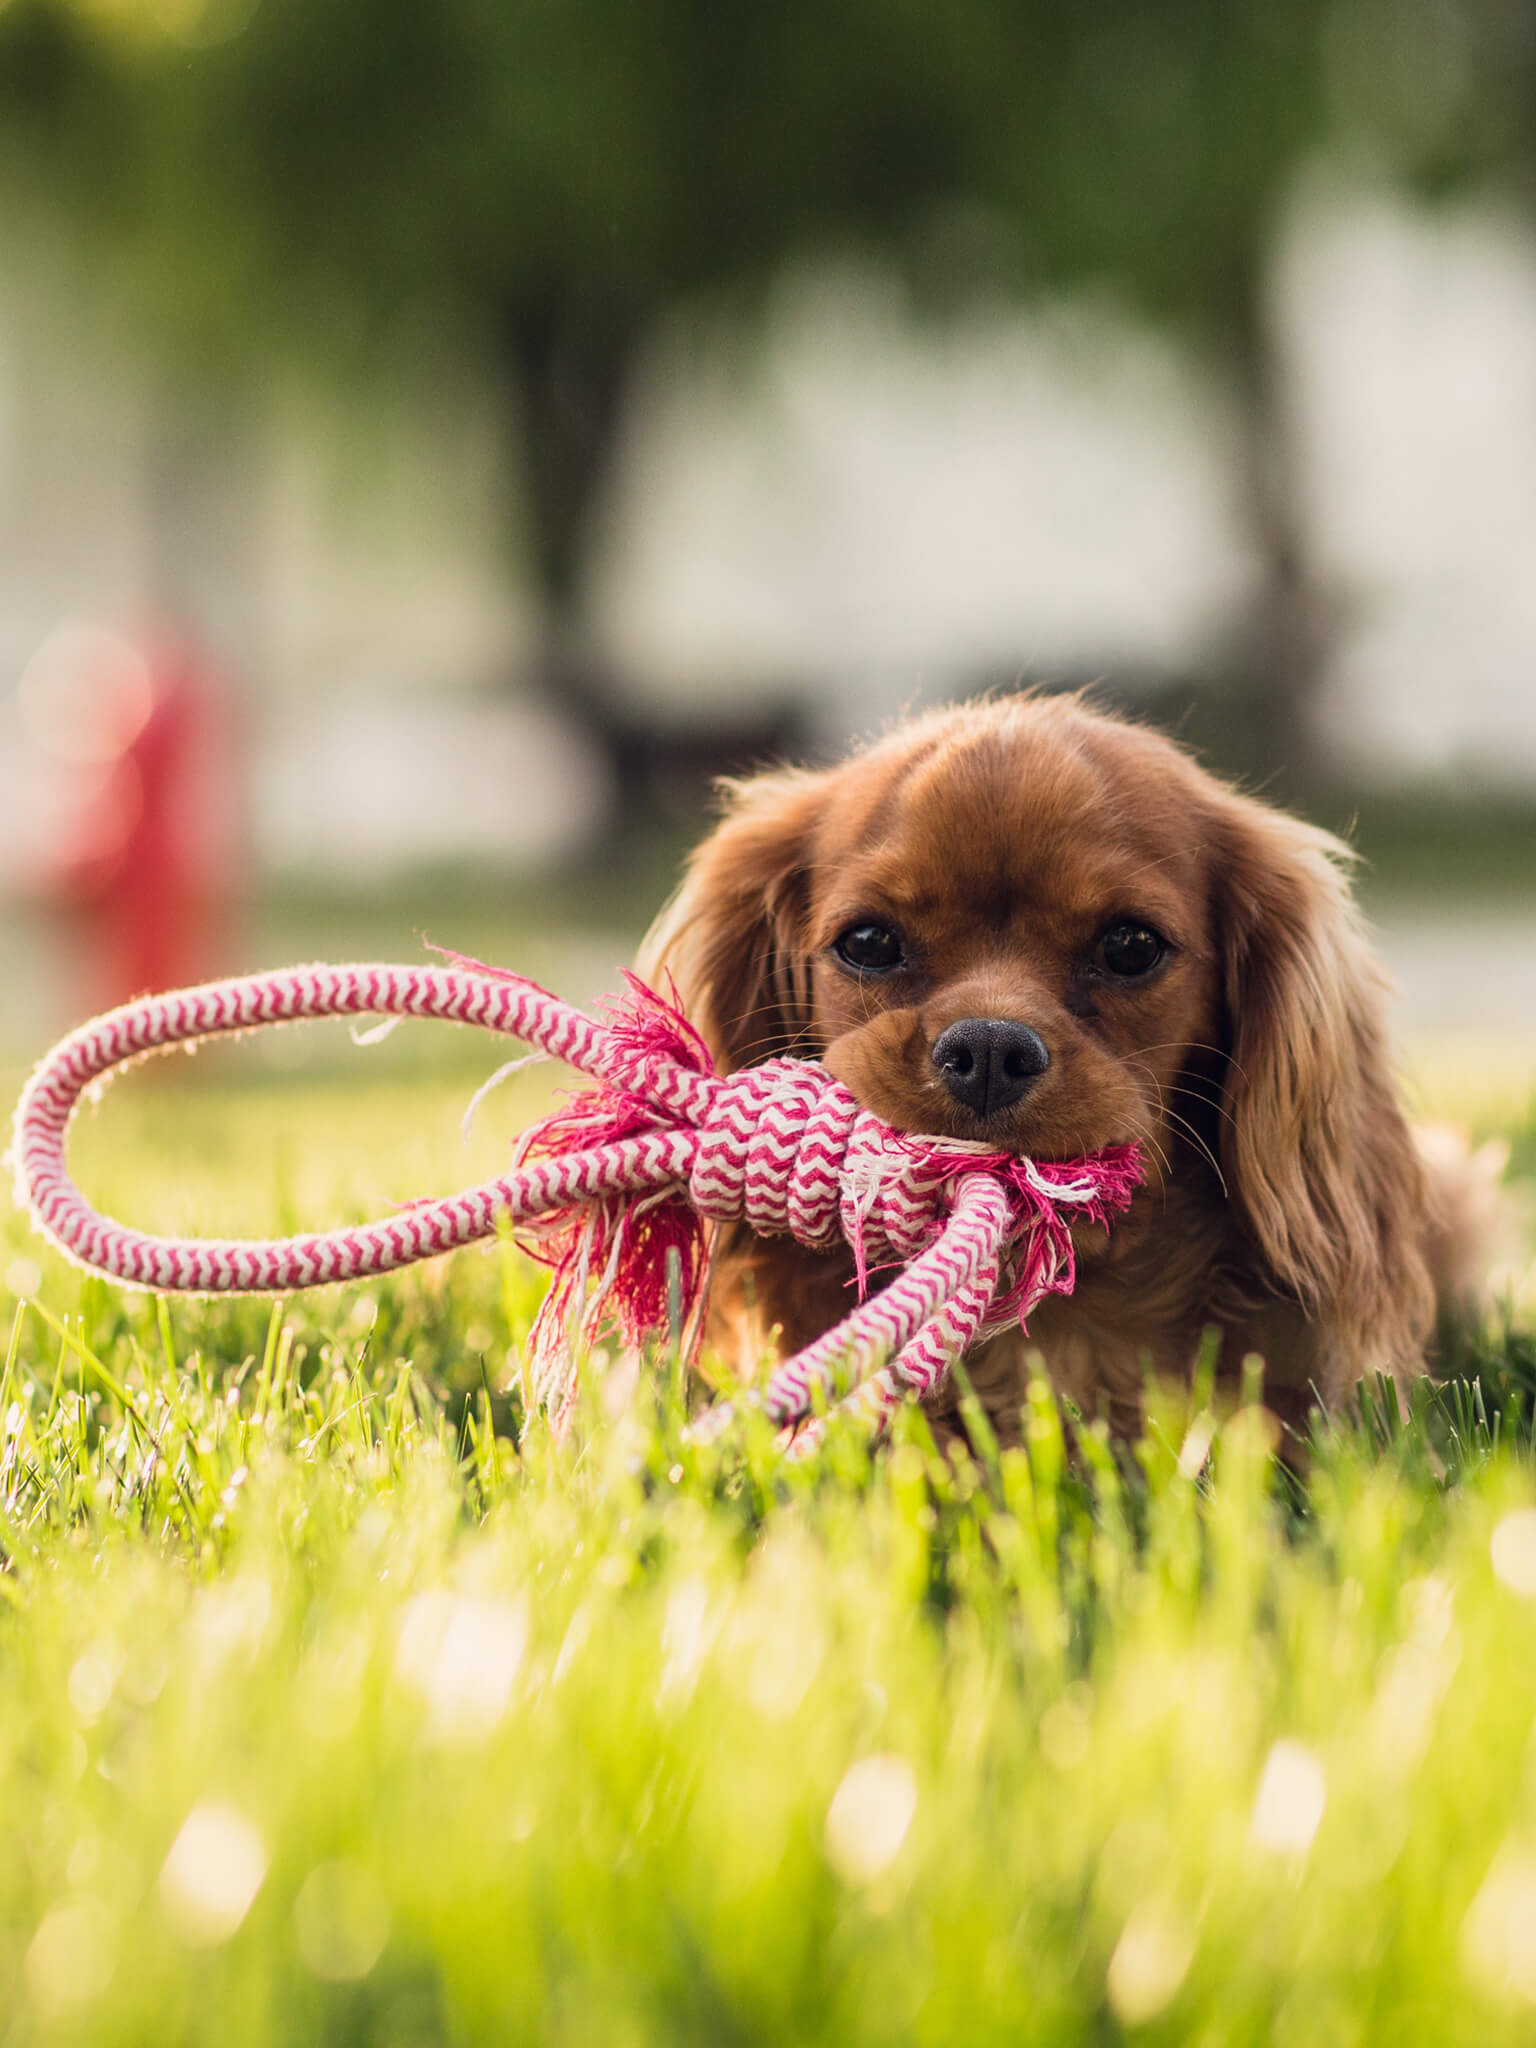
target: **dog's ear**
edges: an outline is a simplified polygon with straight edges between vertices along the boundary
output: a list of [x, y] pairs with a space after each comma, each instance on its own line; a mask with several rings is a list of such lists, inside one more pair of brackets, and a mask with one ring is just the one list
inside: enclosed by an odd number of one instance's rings
[[1434, 1309], [1422, 1251], [1424, 1176], [1390, 1071], [1384, 1012], [1385, 980], [1367, 944], [1346, 880], [1350, 851], [1331, 835], [1245, 799], [1230, 798], [1218, 823], [1216, 888], [1221, 926], [1228, 1062], [1222, 1125], [1223, 1166], [1230, 1195], [1274, 1282], [1331, 1335], [1330, 1349], [1346, 1373], [1418, 1363]]
[[806, 935], [813, 842], [826, 800], [827, 775], [787, 769], [724, 785], [728, 806], [723, 820], [692, 856], [681, 886], [647, 933], [636, 965], [643, 978], [664, 991], [668, 975], [675, 982], [685, 1010], [705, 1038], [722, 1069], [731, 1070], [791, 1051], [810, 1052], [811, 998]]

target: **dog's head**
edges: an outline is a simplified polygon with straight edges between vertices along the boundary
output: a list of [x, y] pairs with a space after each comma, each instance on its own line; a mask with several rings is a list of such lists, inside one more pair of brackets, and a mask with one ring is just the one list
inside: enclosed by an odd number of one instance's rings
[[1412, 1240], [1420, 1173], [1387, 1068], [1380, 978], [1360, 934], [1344, 875], [1348, 851], [1326, 834], [1235, 793], [1163, 738], [1061, 698], [1023, 697], [946, 711], [914, 723], [835, 769], [767, 774], [731, 787], [727, 817], [695, 855], [681, 890], [648, 939], [643, 970], [669, 973], [725, 1068], [791, 1052], [818, 1057], [874, 1112], [901, 1129], [975, 1139], [1049, 1160], [1132, 1139], [1144, 1147], [1152, 1181], [1204, 1175], [1226, 1195], [1274, 1289], [1353, 1325], [1423, 1320], [1426, 1291]]

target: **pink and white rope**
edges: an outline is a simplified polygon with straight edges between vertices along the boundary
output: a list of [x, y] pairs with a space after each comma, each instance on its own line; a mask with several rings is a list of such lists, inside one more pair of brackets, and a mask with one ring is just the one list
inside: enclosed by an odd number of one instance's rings
[[[916, 1140], [880, 1122], [818, 1064], [784, 1057], [725, 1077], [700, 1068], [696, 1051], [600, 1023], [523, 978], [465, 962], [449, 966], [317, 966], [239, 977], [130, 1003], [77, 1028], [41, 1061], [18, 1103], [12, 1151], [18, 1199], [49, 1238], [72, 1258], [132, 1286], [179, 1292], [283, 1292], [385, 1272], [579, 1205], [604, 1206], [681, 1193], [699, 1214], [827, 1250], [847, 1239], [865, 1263], [903, 1265], [891, 1281], [774, 1374], [757, 1400], [776, 1425], [797, 1423], [828, 1403], [839, 1373], [852, 1374], [857, 1402], [883, 1420], [905, 1396], [932, 1394], [960, 1353], [985, 1330], [1021, 1319], [1043, 1294], [1072, 1284], [1066, 1231], [1040, 1228], [1061, 1209], [1099, 1216], [1128, 1199], [1135, 1163], [1096, 1177], [1092, 1160], [1047, 1168], [939, 1140]], [[512, 1172], [369, 1224], [272, 1240], [185, 1239], [139, 1233], [95, 1211], [71, 1181], [65, 1160], [66, 1131], [84, 1093], [117, 1068], [157, 1049], [305, 1018], [373, 1016], [434, 1018], [472, 1024], [524, 1042], [599, 1080], [645, 1127], [550, 1156], [524, 1159]]]

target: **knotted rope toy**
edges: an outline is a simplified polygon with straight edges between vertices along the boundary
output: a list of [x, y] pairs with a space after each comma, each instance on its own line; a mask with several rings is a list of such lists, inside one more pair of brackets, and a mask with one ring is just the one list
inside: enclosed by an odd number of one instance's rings
[[[818, 1063], [788, 1057], [722, 1076], [687, 1019], [631, 975], [628, 993], [593, 1019], [522, 977], [449, 954], [446, 966], [312, 966], [225, 980], [128, 1003], [74, 1030], [42, 1060], [19, 1100], [12, 1151], [19, 1203], [65, 1254], [126, 1284], [170, 1293], [278, 1293], [383, 1273], [511, 1228], [555, 1273], [530, 1343], [537, 1393], [563, 1420], [575, 1392], [571, 1339], [611, 1322], [631, 1345], [700, 1306], [709, 1268], [705, 1223], [744, 1219], [755, 1231], [827, 1250], [846, 1240], [854, 1252], [860, 1300], [836, 1326], [776, 1370], [755, 1400], [777, 1426], [799, 1425], [830, 1402], [839, 1373], [851, 1376], [854, 1402], [881, 1425], [904, 1397], [934, 1393], [959, 1355], [977, 1338], [1022, 1321], [1045, 1294], [1070, 1292], [1076, 1271], [1068, 1218], [1106, 1223], [1128, 1204], [1141, 1171], [1132, 1145], [1049, 1166], [961, 1141], [902, 1134], [873, 1116]], [[578, 1069], [598, 1083], [524, 1134], [508, 1174], [361, 1226], [264, 1241], [172, 1238], [140, 1234], [96, 1212], [71, 1182], [64, 1157], [68, 1126], [83, 1094], [116, 1068], [154, 1050], [301, 1019], [370, 1016], [435, 1018], [473, 1024], [521, 1041]], [[902, 1266], [878, 1293], [867, 1292], [871, 1267]], [[728, 1404], [716, 1404], [709, 1426], [728, 1419]]]

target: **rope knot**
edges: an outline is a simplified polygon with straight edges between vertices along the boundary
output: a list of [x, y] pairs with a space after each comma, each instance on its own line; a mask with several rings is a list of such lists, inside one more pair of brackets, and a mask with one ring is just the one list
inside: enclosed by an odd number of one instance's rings
[[940, 1235], [952, 1195], [950, 1163], [934, 1164], [930, 1146], [908, 1140], [859, 1104], [848, 1089], [818, 1064], [785, 1056], [717, 1080], [697, 1123], [697, 1152], [688, 1181], [689, 1199], [699, 1212], [721, 1222], [743, 1218], [758, 1235], [792, 1235], [802, 1246], [825, 1250], [846, 1241], [854, 1251], [862, 1295], [870, 1262], [906, 1262]]

